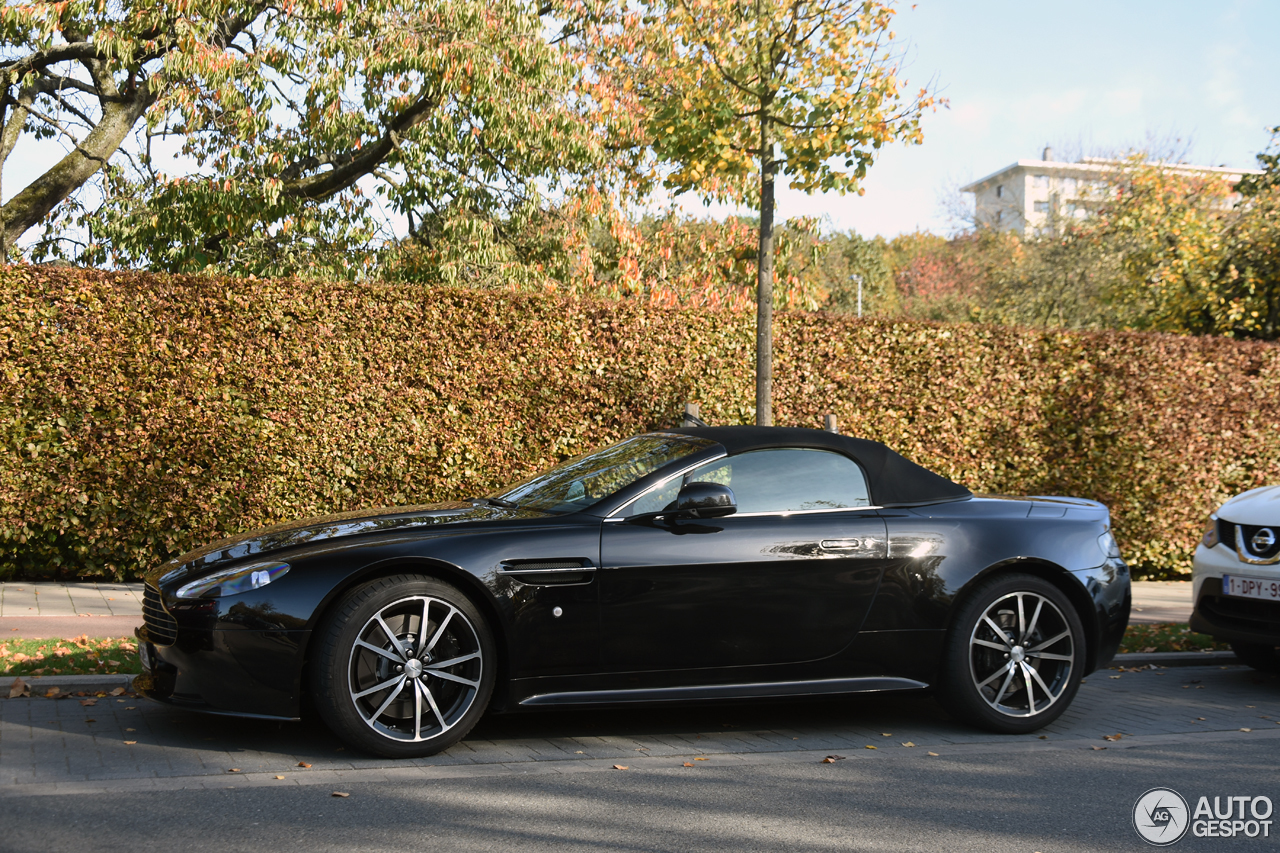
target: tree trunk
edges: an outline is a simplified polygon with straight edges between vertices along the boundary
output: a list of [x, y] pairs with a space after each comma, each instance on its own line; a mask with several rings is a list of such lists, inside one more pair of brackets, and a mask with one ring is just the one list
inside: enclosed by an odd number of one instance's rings
[[761, 166], [760, 221], [758, 255], [756, 381], [756, 425], [772, 427], [772, 317], [773, 295], [773, 235], [775, 167], [767, 123], [762, 116], [760, 128], [760, 160]]
[[97, 124], [87, 136], [60, 161], [16, 195], [2, 208], [7, 244], [14, 245], [28, 229], [36, 225], [58, 205], [106, 165], [127, 135], [156, 98], [144, 86], [129, 97], [119, 97], [107, 103]]

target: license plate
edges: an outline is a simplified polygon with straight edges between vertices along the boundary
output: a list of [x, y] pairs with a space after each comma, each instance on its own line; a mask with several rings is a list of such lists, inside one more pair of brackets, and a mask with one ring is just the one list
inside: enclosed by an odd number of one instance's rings
[[1263, 579], [1223, 575], [1223, 595], [1280, 601], [1280, 579]]

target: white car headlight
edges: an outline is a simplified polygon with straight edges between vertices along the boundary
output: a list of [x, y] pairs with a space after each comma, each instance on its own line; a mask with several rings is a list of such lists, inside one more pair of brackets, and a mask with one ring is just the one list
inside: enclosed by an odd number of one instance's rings
[[1215, 514], [1211, 514], [1204, 530], [1201, 543], [1205, 548], [1212, 548], [1220, 543], [1218, 528], [1218, 519]]
[[176, 592], [177, 598], [190, 599], [227, 597], [263, 587], [280, 578], [289, 571], [289, 564], [277, 561], [269, 561], [248, 564], [220, 571], [185, 585]]
[[1109, 529], [1097, 538], [1099, 546], [1103, 552], [1107, 559], [1122, 559], [1122, 555], [1117, 542]]

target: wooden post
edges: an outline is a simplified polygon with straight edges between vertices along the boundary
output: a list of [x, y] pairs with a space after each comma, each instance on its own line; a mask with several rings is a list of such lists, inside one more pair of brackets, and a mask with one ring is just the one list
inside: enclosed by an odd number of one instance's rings
[[837, 416], [834, 414], [826, 414], [824, 417], [824, 429], [829, 432], [838, 434], [839, 432], [837, 425]]
[[683, 414], [682, 427], [692, 427], [705, 425], [701, 420], [699, 416], [699, 404], [695, 403], [687, 402], [684, 405]]

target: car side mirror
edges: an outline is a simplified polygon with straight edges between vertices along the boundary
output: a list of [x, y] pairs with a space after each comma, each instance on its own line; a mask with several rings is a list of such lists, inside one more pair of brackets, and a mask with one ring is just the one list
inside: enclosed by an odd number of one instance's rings
[[676, 503], [676, 515], [694, 518], [717, 518], [726, 516], [737, 512], [735, 496], [729, 487], [720, 484], [704, 482], [694, 482], [683, 486], [679, 492]]

